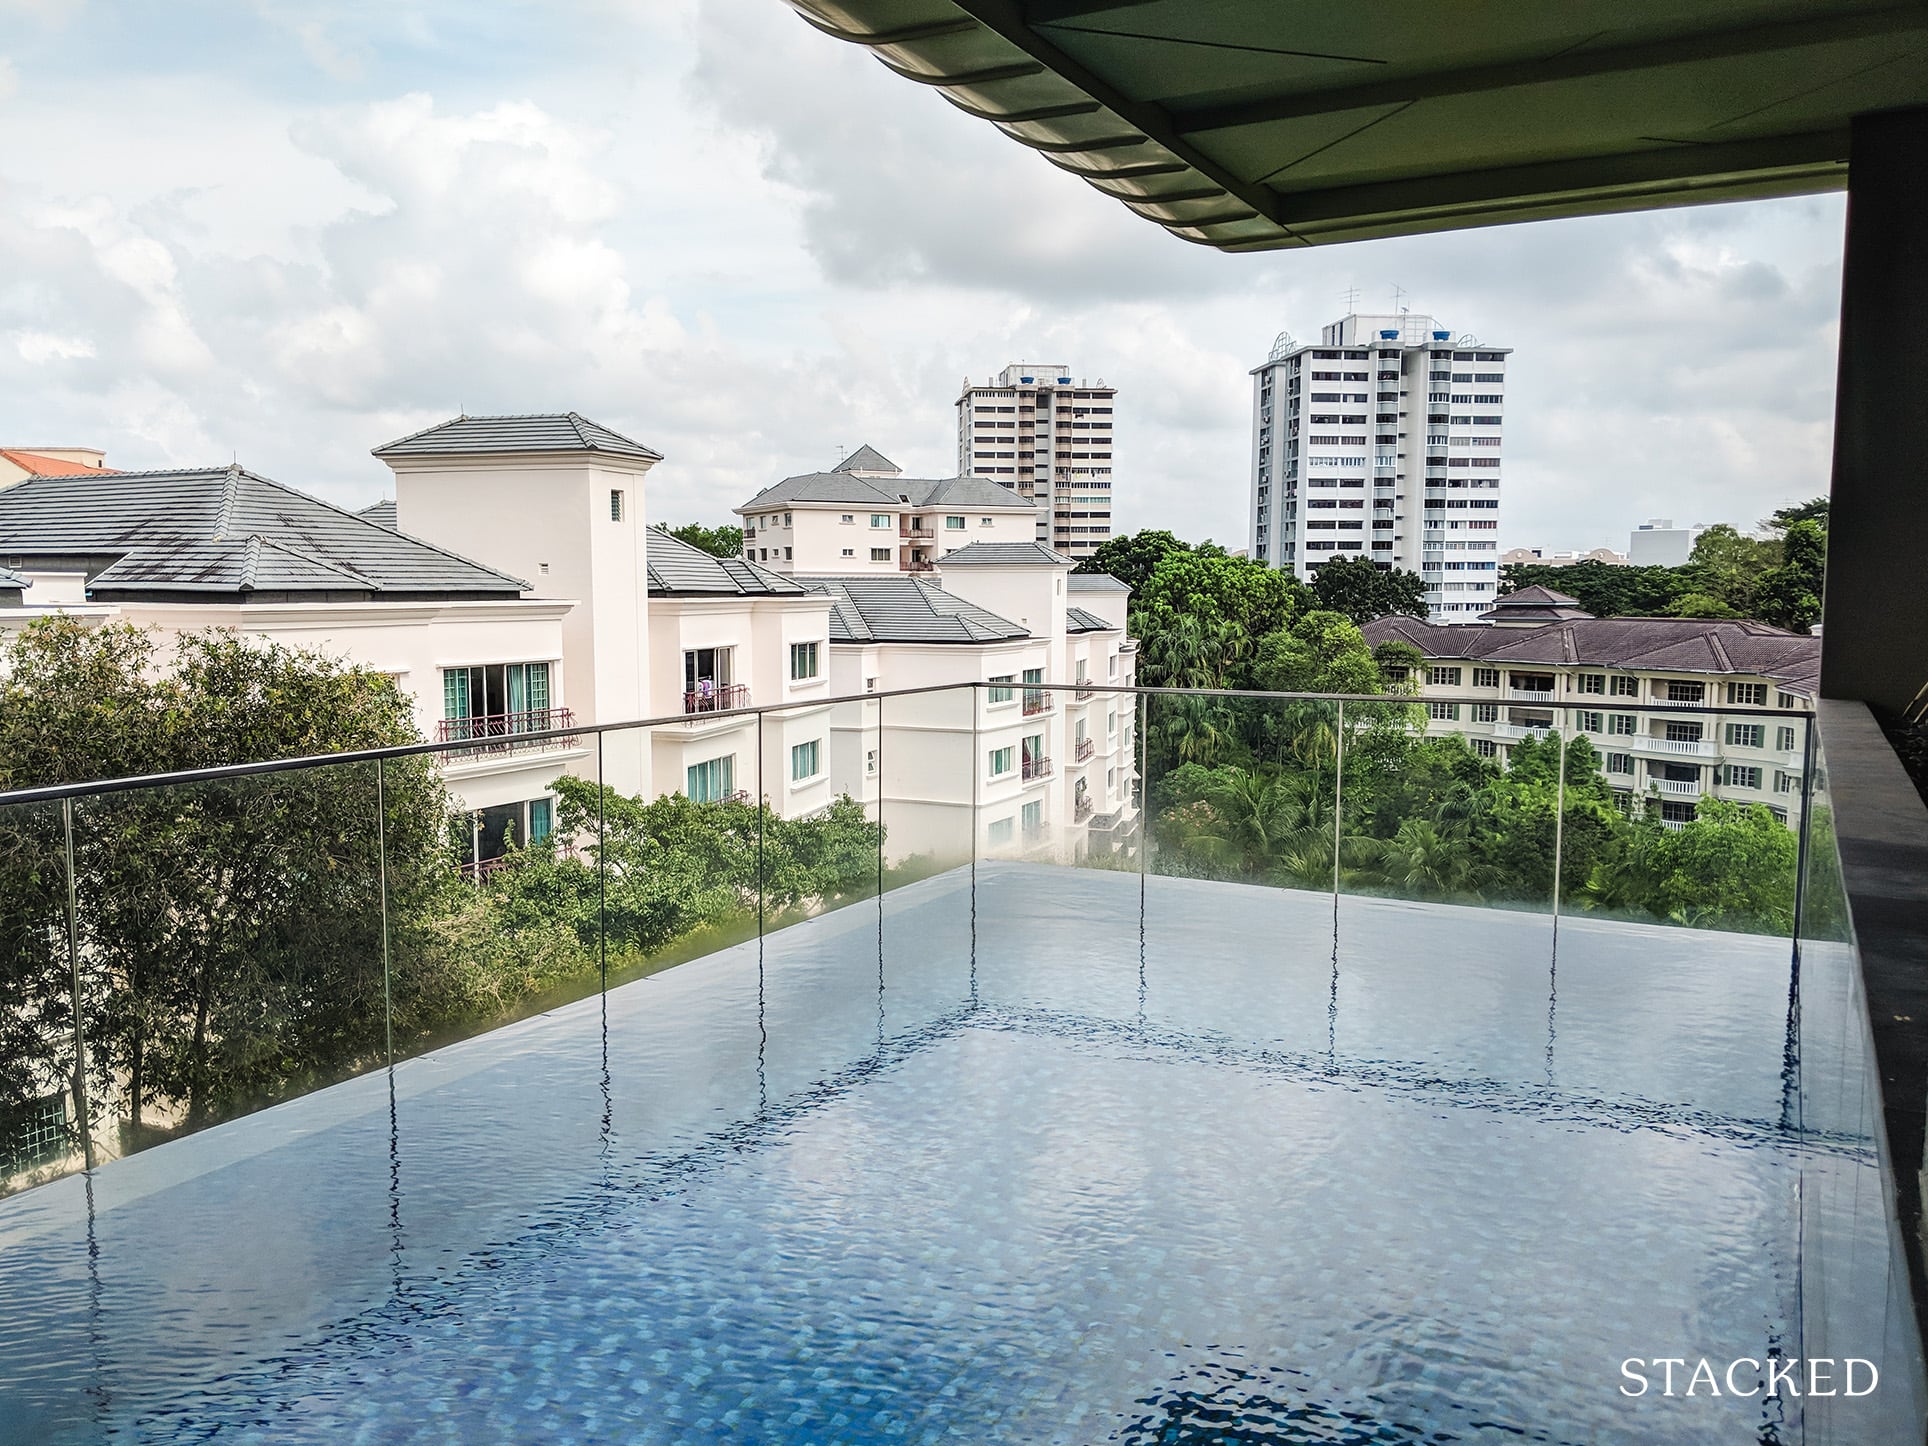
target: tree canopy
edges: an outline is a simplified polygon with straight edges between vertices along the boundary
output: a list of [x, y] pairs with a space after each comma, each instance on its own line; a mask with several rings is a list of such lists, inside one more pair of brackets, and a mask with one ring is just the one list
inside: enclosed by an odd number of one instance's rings
[[720, 558], [736, 558], [741, 556], [744, 542], [744, 532], [740, 526], [726, 524], [713, 528], [692, 522], [673, 528], [658, 523], [659, 530], [707, 553]]
[[1341, 558], [1321, 564], [1310, 587], [1319, 608], [1342, 613], [1360, 625], [1388, 615], [1428, 616], [1430, 610], [1425, 598], [1425, 584], [1419, 574], [1407, 570], [1381, 568], [1364, 556], [1349, 559]]

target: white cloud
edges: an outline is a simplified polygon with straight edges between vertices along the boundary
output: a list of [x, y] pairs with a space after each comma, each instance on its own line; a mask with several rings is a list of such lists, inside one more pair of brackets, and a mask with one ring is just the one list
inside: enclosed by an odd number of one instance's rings
[[30, 365], [40, 365], [55, 361], [94, 357], [96, 353], [93, 344], [84, 337], [64, 336], [44, 332], [23, 330], [11, 333], [18, 355]]

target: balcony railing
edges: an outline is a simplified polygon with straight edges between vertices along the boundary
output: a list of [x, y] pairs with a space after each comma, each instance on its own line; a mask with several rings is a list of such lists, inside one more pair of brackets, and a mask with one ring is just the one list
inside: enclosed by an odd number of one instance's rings
[[1074, 701], [1081, 702], [1088, 701], [1095, 696], [1095, 688], [1081, 683], [1073, 692]]
[[1021, 766], [1021, 778], [1025, 783], [1050, 777], [1054, 770], [1053, 761], [1047, 755], [1023, 759]]
[[1022, 712], [1024, 716], [1033, 716], [1049, 713], [1052, 709], [1052, 697], [1049, 692], [1038, 689], [1026, 689], [1023, 698]]
[[1509, 723], [1498, 723], [1493, 726], [1493, 734], [1496, 738], [1509, 739], [1523, 739], [1531, 737], [1543, 737], [1554, 731], [1552, 724], [1536, 725], [1525, 725]]
[[1703, 783], [1699, 780], [1681, 780], [1666, 778], [1654, 780], [1663, 794], [1687, 797], [1699, 797], [1703, 792]]
[[1074, 822], [1081, 823], [1090, 818], [1093, 812], [1094, 804], [1090, 797], [1082, 797], [1074, 800]]
[[1076, 739], [1074, 746], [1074, 762], [1085, 762], [1095, 755], [1095, 739], [1088, 737]]
[[1510, 698], [1526, 701], [1546, 703], [1554, 701], [1556, 694], [1551, 690], [1542, 690], [1525, 688], [1517, 686], [1509, 686], [1507, 691]]
[[527, 738], [520, 735], [539, 735], [574, 726], [573, 711], [567, 708], [549, 708], [442, 720], [437, 724], [436, 742], [471, 745], [451, 755], [451, 762], [468, 761], [480, 755], [503, 755], [574, 748], [579, 740], [573, 737], [549, 737]]
[[1630, 742], [1634, 750], [1693, 757], [1717, 757], [1717, 746], [1709, 740], [1672, 739], [1651, 735], [1634, 735], [1628, 738], [1623, 735], [1624, 741]]
[[702, 686], [684, 693], [684, 714], [697, 714], [735, 710], [748, 707], [750, 702], [749, 686], [742, 684], [719, 685]]

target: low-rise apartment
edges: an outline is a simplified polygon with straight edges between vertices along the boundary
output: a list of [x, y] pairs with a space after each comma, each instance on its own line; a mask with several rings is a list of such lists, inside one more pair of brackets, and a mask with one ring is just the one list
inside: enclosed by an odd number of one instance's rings
[[1765, 805], [1787, 823], [1797, 821], [1808, 754], [1808, 719], [1772, 715], [1790, 710], [1811, 714], [1819, 679], [1820, 641], [1751, 621], [1660, 618], [1596, 618], [1564, 594], [1533, 586], [1502, 597], [1480, 624], [1443, 626], [1405, 617], [1381, 618], [1364, 628], [1370, 643], [1408, 642], [1426, 659], [1418, 681], [1430, 732], [1463, 734], [1477, 753], [1504, 761], [1514, 742], [1555, 729], [1587, 737], [1601, 755], [1606, 778], [1627, 808], [1656, 808], [1664, 822], [1685, 823], [1705, 796]]

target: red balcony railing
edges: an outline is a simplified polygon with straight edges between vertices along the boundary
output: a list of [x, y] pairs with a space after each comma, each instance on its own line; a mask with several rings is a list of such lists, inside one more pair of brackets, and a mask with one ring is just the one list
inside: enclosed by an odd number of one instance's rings
[[442, 720], [437, 725], [436, 742], [472, 744], [452, 757], [463, 760], [479, 754], [505, 754], [571, 748], [579, 741], [573, 736], [542, 738], [525, 738], [520, 735], [545, 733], [574, 726], [573, 711], [567, 708], [551, 708]]
[[686, 691], [684, 697], [684, 710], [686, 714], [726, 711], [748, 707], [750, 703], [749, 688], [742, 684], [700, 685], [697, 689]]
[[1046, 713], [1051, 710], [1051, 697], [1049, 693], [1038, 689], [1025, 689], [1022, 710], [1023, 716], [1032, 716]]
[[1027, 782], [1048, 777], [1053, 773], [1053, 762], [1047, 755], [1023, 759], [1021, 764], [1022, 780]]
[[1095, 752], [1095, 740], [1089, 737], [1076, 739], [1074, 747], [1074, 762], [1084, 762], [1093, 757]]

